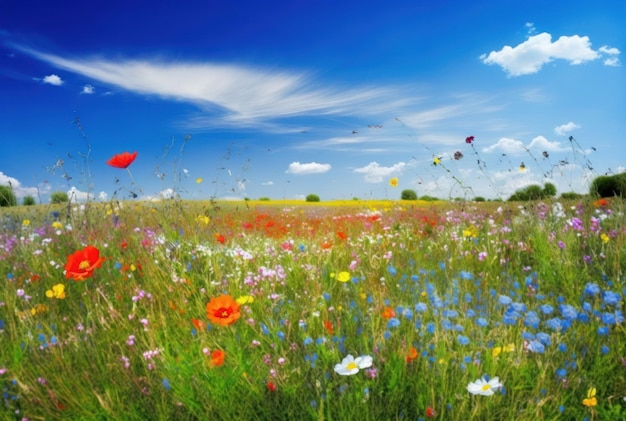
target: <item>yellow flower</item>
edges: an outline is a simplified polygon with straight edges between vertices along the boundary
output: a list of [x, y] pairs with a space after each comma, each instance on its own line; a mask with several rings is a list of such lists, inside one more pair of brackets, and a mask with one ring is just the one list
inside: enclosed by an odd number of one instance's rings
[[435, 166], [441, 163], [441, 159], [438, 157], [433, 157], [433, 163]]
[[27, 219], [23, 220], [23, 226], [29, 226], [31, 221]]
[[199, 223], [203, 223], [206, 225], [208, 225], [210, 221], [210, 217], [209, 217], [205, 215], [198, 215], [197, 220]]
[[61, 222], [57, 221], [56, 221], [52, 223], [52, 227], [56, 229], [60, 229], [63, 228], [63, 224]]
[[605, 244], [608, 243], [610, 238], [609, 237], [606, 233], [602, 233], [600, 236], [601, 239]]
[[346, 271], [341, 271], [343, 272], [339, 272], [336, 277], [336, 280], [343, 283], [348, 282], [350, 279], [350, 273]]
[[592, 387], [593, 388], [588, 389], [587, 396], [582, 402], [584, 406], [591, 407], [596, 406], [597, 404], [596, 392], [596, 388]]
[[253, 297], [249, 295], [244, 295], [246, 296], [241, 296], [236, 299], [236, 303], [240, 305], [249, 304], [254, 302], [254, 297]]
[[47, 295], [45, 296], [49, 298], [64, 299], [65, 297], [64, 284], [57, 284], [53, 286], [51, 290], [47, 290], [45, 294]]
[[519, 167], [520, 172], [524, 172], [526, 168], [525, 164], [522, 162]]
[[397, 187], [398, 185], [398, 181], [399, 181], [397, 177], [396, 177], [389, 179], [389, 185], [392, 187]]
[[502, 352], [512, 352], [515, 350], [515, 346], [512, 342], [511, 344], [500, 347], [494, 347], [492, 351], [492, 355], [494, 358], [499, 356]]

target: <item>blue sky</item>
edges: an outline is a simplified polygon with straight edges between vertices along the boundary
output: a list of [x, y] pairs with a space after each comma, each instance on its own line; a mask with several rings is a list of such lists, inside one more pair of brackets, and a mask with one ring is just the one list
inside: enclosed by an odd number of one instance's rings
[[[622, 1], [409, 1], [383, 2], [328, 1], [218, 2], [212, 1], [54, 2], [4, 1], [0, 7], [0, 184], [11, 182], [19, 198], [29, 194], [46, 202], [51, 191], [69, 191], [80, 200], [91, 194], [95, 200], [127, 197], [158, 198], [176, 192], [186, 198], [300, 198], [314, 192], [323, 199], [397, 199], [404, 188], [439, 197], [506, 197], [522, 186], [550, 181], [561, 191], [586, 192], [589, 181], [598, 174], [624, 172], [624, 134], [626, 130], [626, 76], [624, 66], [626, 3]], [[105, 164], [114, 153], [138, 151], [130, 173]], [[388, 184], [394, 176], [400, 181], [395, 189]], [[475, 136], [472, 146], [464, 142], [467, 136]]]

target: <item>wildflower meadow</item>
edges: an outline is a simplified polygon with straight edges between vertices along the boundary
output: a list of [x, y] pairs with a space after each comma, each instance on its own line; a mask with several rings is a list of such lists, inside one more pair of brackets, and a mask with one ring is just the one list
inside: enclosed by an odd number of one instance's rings
[[[305, 203], [301, 201], [139, 201], [130, 196], [106, 201], [3, 208], [0, 215], [0, 374], [2, 420], [161, 420], [306, 420], [626, 420], [626, 336], [623, 311], [626, 261], [624, 203], [620, 197], [601, 199], [588, 196], [570, 200], [550, 198], [525, 202], [384, 200]], [[112, 158], [107, 164], [129, 173], [136, 154], [126, 153]], [[446, 160], [434, 156], [432, 165], [446, 168]]]

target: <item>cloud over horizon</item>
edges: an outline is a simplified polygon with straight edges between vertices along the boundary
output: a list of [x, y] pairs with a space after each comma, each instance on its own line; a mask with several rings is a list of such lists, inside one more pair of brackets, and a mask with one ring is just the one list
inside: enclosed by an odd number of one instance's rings
[[301, 163], [296, 161], [291, 163], [288, 168], [286, 172], [291, 174], [298, 175], [315, 174], [319, 174], [328, 172], [331, 168], [331, 164], [323, 164], [315, 162], [305, 163]]

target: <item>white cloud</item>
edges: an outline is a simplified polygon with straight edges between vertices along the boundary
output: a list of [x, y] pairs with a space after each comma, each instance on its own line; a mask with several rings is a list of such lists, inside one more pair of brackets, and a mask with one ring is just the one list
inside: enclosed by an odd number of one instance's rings
[[274, 182], [272, 181], [268, 181], [260, 183], [264, 186], [269, 186], [274, 185]]
[[500, 151], [504, 153], [511, 154], [521, 153], [525, 151], [525, 146], [523, 142], [513, 139], [504, 137], [499, 139], [496, 143], [488, 147], [482, 149], [483, 152], [490, 153]]
[[557, 126], [554, 130], [555, 134], [563, 136], [575, 129], [577, 129], [581, 127], [572, 122], [568, 122], [568, 123]]
[[[348, 88], [319, 86], [308, 74], [302, 72], [280, 71], [250, 66], [199, 62], [159, 61], [139, 60], [69, 59], [21, 47], [17, 47], [26, 53], [60, 68], [74, 72], [101, 82], [141, 94], [155, 95], [194, 103], [202, 109], [203, 113], [188, 122], [198, 127], [220, 123], [225, 125], [252, 126], [269, 119], [306, 115], [373, 115], [410, 103], [397, 89], [374, 87]], [[219, 114], [219, 119], [212, 115]]]
[[64, 83], [62, 79], [57, 75], [55, 74], [50, 74], [52, 75], [45, 76], [43, 79], [43, 83], [50, 84], [55, 86], [59, 86], [63, 84]]
[[89, 84], [85, 84], [82, 89], [81, 94], [93, 94], [95, 91], [95, 87]]
[[103, 202], [106, 202], [108, 199], [108, 194], [106, 192], [102, 191], [101, 191], [98, 196], [99, 200]]
[[543, 136], [537, 136], [532, 139], [529, 145], [526, 145], [521, 141], [514, 139], [505, 137], [501, 138], [494, 144], [488, 147], [482, 149], [482, 152], [489, 153], [496, 152], [500, 152], [513, 155], [525, 153], [532, 149], [544, 151], [554, 151], [552, 152], [567, 150], [558, 142], [551, 142]]
[[530, 37], [522, 43], [514, 47], [504, 46], [500, 51], [492, 51], [488, 55], [484, 54], [480, 56], [482, 62], [489, 65], [498, 64], [510, 76], [516, 76], [537, 73], [543, 65], [557, 59], [565, 60], [574, 65], [598, 59], [602, 55], [597, 51], [593, 50], [588, 36], [562, 36], [552, 43], [552, 35], [544, 32]]
[[381, 166], [376, 162], [370, 162], [369, 164], [363, 167], [354, 169], [353, 172], [364, 174], [365, 180], [366, 182], [375, 183], [380, 183], [386, 178], [392, 175], [400, 175], [405, 168], [407, 164], [403, 162], [397, 163], [389, 167], [385, 167]]
[[305, 163], [296, 162], [292, 162], [289, 167], [286, 173], [296, 174], [296, 175], [325, 173], [331, 170], [331, 164], [323, 164], [315, 162]]
[[604, 65], [612, 67], [620, 67], [621, 65], [621, 63], [619, 59], [615, 57], [611, 57], [604, 60]]
[[562, 146], [560, 142], [551, 142], [543, 136], [538, 136], [533, 138], [528, 146], [529, 149], [536, 149], [538, 150], [555, 152], [568, 150], [568, 147]]
[[40, 185], [39, 187], [33, 187], [23, 186], [21, 182], [15, 178], [7, 175], [0, 171], [0, 185], [6, 185], [11, 187], [15, 195], [18, 199], [28, 196], [36, 197], [40, 194], [47, 194], [51, 187], [47, 184]]
[[620, 50], [614, 47], [602, 46], [597, 50], [605, 54], [614, 55], [618, 55], [620, 54]]
[[92, 200], [94, 199], [94, 195], [88, 192], [83, 192], [78, 189], [74, 186], [72, 186], [67, 192], [68, 197], [70, 202], [74, 203], [79, 202], [84, 202], [88, 200]]

